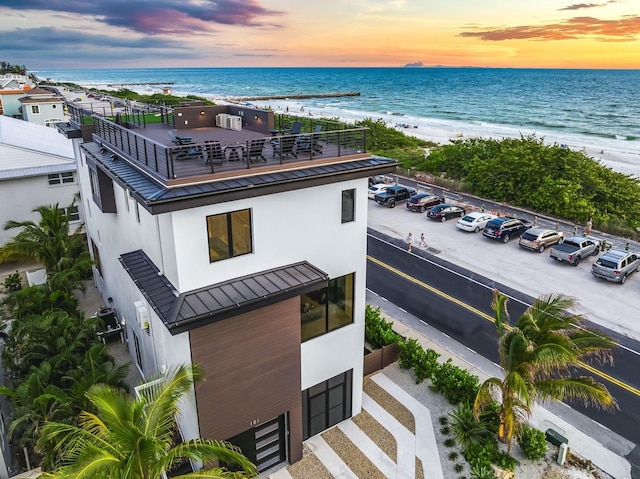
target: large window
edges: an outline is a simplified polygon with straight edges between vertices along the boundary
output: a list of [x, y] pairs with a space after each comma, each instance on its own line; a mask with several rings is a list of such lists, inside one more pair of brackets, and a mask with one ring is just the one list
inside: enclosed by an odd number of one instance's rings
[[62, 173], [50, 174], [48, 176], [48, 185], [58, 185], [63, 184], [74, 183], [75, 181], [73, 172], [60, 172]]
[[246, 209], [207, 217], [207, 226], [210, 262], [213, 262], [250, 253], [252, 252], [252, 240], [251, 209]]
[[64, 208], [59, 208], [59, 211], [63, 214], [68, 214], [69, 216], [69, 221], [72, 222], [79, 221], [80, 219], [78, 205], [70, 207]]
[[317, 290], [301, 296], [301, 323], [302, 341], [308, 340], [352, 323], [353, 319], [354, 274], [352, 273], [329, 281], [328, 287]]
[[303, 391], [302, 390], [303, 439], [307, 439], [350, 417], [352, 412], [351, 398], [352, 394], [352, 381], [353, 371], [349, 370]]
[[348, 190], [342, 190], [342, 208], [341, 219], [342, 223], [353, 222], [355, 219], [355, 189]]

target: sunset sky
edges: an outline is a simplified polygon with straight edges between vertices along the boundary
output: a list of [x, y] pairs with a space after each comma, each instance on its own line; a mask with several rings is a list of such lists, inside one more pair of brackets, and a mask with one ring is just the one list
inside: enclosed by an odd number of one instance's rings
[[0, 5], [0, 60], [26, 65], [31, 70], [58, 68], [292, 66], [400, 66], [412, 63], [424, 65], [577, 68], [640, 68], [640, 0], [594, 0], [594, 4], [557, 0], [225, 0], [1, 0]]

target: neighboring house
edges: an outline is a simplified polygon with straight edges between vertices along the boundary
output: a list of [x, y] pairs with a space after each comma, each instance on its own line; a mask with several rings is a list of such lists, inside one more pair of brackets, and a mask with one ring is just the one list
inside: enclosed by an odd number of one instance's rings
[[23, 75], [11, 74], [0, 75], [0, 115], [18, 117], [22, 117], [19, 99], [25, 96], [35, 85], [31, 79]]
[[[176, 363], [197, 363], [203, 367], [206, 380], [196, 385], [179, 416], [180, 432], [185, 439], [200, 437], [230, 440], [263, 470], [282, 461], [295, 462], [302, 458], [302, 441], [361, 411], [364, 332], [368, 176], [393, 172], [397, 161], [373, 156], [365, 151], [366, 128], [351, 129], [326, 121], [314, 141], [322, 147], [318, 153], [293, 137], [270, 137], [274, 130], [274, 112], [231, 106], [187, 106], [161, 112], [170, 123], [132, 127], [124, 117], [113, 122], [96, 116], [86, 123], [80, 110], [70, 106], [71, 121], [57, 125], [61, 132], [81, 145], [76, 150], [89, 245], [95, 262], [94, 279], [104, 298], [110, 298], [126, 328], [126, 340], [135, 364], [146, 379]], [[240, 131], [214, 127], [218, 114], [229, 114], [242, 118]], [[193, 143], [176, 147], [169, 138], [171, 130], [174, 142]]]
[[57, 123], [63, 122], [64, 112], [64, 98], [47, 89], [41, 88], [36, 88], [29, 91], [28, 94], [19, 99], [21, 106], [22, 116], [23, 120], [49, 127], [55, 128]]
[[[24, 221], [29, 220], [38, 221], [40, 217], [33, 209], [40, 206], [58, 204], [62, 208], [68, 207], [79, 192], [79, 188], [72, 142], [64, 138], [54, 130], [13, 118], [0, 116], [0, 206], [0, 246], [17, 234], [18, 230], [4, 230], [4, 223], [9, 220]], [[75, 225], [81, 224], [82, 216], [77, 206], [72, 213]]]

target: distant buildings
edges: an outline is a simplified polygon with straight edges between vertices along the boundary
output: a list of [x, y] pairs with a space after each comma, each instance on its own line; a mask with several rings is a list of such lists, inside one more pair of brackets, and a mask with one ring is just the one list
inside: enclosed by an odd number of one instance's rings
[[[308, 123], [300, 135], [285, 135], [291, 124], [278, 123], [272, 112], [233, 106], [206, 106], [194, 103], [156, 112], [157, 123], [148, 124], [141, 114], [118, 115], [113, 120], [92, 116], [71, 106], [71, 122], [58, 124], [59, 131], [74, 141], [89, 244], [95, 264], [94, 279], [103, 296], [110, 299], [126, 329], [126, 340], [135, 364], [147, 379], [177, 363], [198, 363], [203, 367], [206, 381], [198, 383], [180, 413], [180, 432], [185, 439], [200, 437], [231, 440], [262, 470], [283, 461], [295, 462], [302, 458], [302, 441], [359, 412], [362, 402], [368, 176], [395, 171], [396, 160], [373, 157], [365, 149], [366, 129], [350, 128], [329, 121], [305, 119]], [[214, 127], [221, 114], [239, 118], [240, 131]]]
[[23, 120], [49, 127], [55, 128], [56, 124], [63, 121], [64, 113], [64, 99], [52, 91], [42, 88], [36, 88], [28, 91], [27, 94], [19, 99]]
[[[44, 205], [59, 204], [60, 208], [68, 207], [79, 192], [77, 174], [72, 142], [64, 138], [52, 129], [5, 116], [0, 116], [0, 206], [0, 246], [19, 231], [15, 230], [5, 231], [3, 227], [6, 221], [11, 220], [22, 221], [39, 219], [39, 215], [32, 212], [34, 208]], [[83, 218], [77, 206], [71, 214], [77, 225]]]
[[0, 115], [18, 117], [22, 117], [21, 106], [19, 99], [25, 96], [35, 85], [31, 79], [24, 75], [12, 74], [4, 74], [0, 76]]

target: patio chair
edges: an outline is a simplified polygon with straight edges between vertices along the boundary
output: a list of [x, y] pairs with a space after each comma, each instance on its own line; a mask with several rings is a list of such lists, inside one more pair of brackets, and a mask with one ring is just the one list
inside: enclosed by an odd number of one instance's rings
[[265, 141], [264, 137], [260, 139], [255, 139], [250, 141], [247, 153], [247, 156], [250, 162], [255, 162], [261, 160], [266, 162], [268, 160], [263, 156], [263, 152]]
[[318, 142], [319, 133], [323, 130], [321, 125], [316, 125], [314, 132], [308, 135], [301, 136], [297, 138], [297, 152], [305, 152], [322, 154], [322, 146]]
[[[282, 130], [282, 132], [287, 134], [296, 135], [300, 134], [301, 131], [303, 126], [303, 123], [295, 121], [292, 125], [291, 129], [287, 130], [288, 129]], [[270, 141], [271, 144], [275, 147], [279, 142], [279, 137], [271, 140]]]
[[173, 131], [169, 130], [168, 134], [172, 142], [176, 145], [188, 145], [193, 144], [193, 141], [191, 137], [185, 136], [180, 136], [176, 135]]
[[220, 165], [224, 162], [225, 158], [224, 152], [221, 146], [219, 141], [212, 140], [208, 140], [204, 142], [204, 148], [206, 155], [206, 165]]
[[293, 151], [296, 144], [296, 136], [285, 136], [281, 137], [279, 141], [273, 144], [273, 154], [274, 158], [277, 155], [283, 158], [287, 157], [289, 154], [297, 158], [297, 154]]
[[203, 151], [201, 145], [181, 145], [176, 147], [172, 148], [172, 156], [174, 160], [178, 161], [199, 159], [203, 159]]

